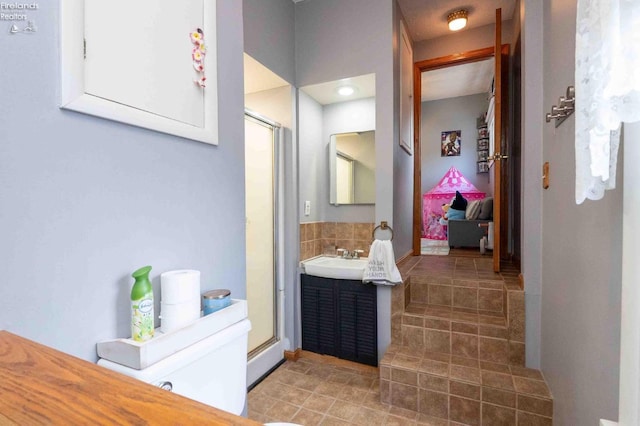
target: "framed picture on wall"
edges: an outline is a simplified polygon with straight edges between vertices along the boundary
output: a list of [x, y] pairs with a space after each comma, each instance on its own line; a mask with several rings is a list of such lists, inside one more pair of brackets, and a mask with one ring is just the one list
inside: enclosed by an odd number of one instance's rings
[[488, 173], [489, 169], [489, 166], [487, 161], [480, 161], [478, 162], [477, 163], [477, 173]]
[[441, 131], [441, 157], [456, 156], [461, 156], [461, 131], [459, 130]]
[[489, 148], [489, 139], [479, 139], [477, 142], [477, 150], [488, 150]]
[[484, 150], [481, 150], [477, 151], [477, 160], [478, 162], [487, 161], [488, 157], [489, 151], [488, 149]]

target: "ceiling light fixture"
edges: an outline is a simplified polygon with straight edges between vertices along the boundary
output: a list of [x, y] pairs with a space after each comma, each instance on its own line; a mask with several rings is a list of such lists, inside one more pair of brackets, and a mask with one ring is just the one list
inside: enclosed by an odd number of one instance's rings
[[452, 31], [457, 31], [465, 27], [467, 23], [468, 15], [468, 10], [462, 9], [453, 12], [449, 14], [447, 18], [449, 29]]
[[355, 91], [355, 89], [351, 86], [343, 86], [337, 89], [338, 94], [342, 96], [348, 96], [352, 95]]

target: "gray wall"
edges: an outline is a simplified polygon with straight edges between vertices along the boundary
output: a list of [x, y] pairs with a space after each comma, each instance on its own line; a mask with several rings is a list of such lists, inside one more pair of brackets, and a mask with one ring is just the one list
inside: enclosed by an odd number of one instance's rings
[[413, 234], [413, 222], [414, 154], [407, 153], [400, 145], [400, 119], [399, 115], [400, 107], [399, 101], [400, 87], [400, 36], [400, 20], [404, 20], [398, 4], [394, 0], [393, 5], [393, 56], [394, 88], [393, 103], [394, 107], [393, 148], [393, 214], [394, 244], [396, 260], [412, 252]]
[[295, 84], [295, 54], [294, 19], [294, 3], [290, 0], [243, 0], [244, 42], [244, 51], [272, 71], [291, 84]]
[[[302, 91], [298, 90], [298, 129], [299, 151], [299, 219], [300, 223], [324, 221], [326, 206], [329, 202], [329, 191], [328, 187], [329, 177], [329, 171], [327, 144], [324, 140], [323, 131], [323, 109], [321, 105]], [[304, 215], [304, 201], [311, 201], [311, 211], [309, 216]]]
[[[414, 56], [416, 62], [431, 58], [435, 58], [482, 48], [493, 47], [495, 38], [495, 27], [493, 23], [485, 26], [466, 30], [440, 37], [415, 43], [414, 50]], [[502, 43], [512, 43], [513, 28], [513, 23], [511, 18], [503, 15], [502, 30]]]
[[[345, 205], [335, 206], [329, 203], [329, 143], [332, 135], [339, 133], [344, 133], [371, 130], [375, 130], [376, 122], [376, 98], [369, 98], [346, 102], [342, 102], [322, 106], [303, 92], [300, 91], [300, 183], [300, 203], [303, 207], [305, 200], [311, 201], [311, 213], [308, 217], [304, 215], [304, 208], [300, 208], [300, 222], [324, 221], [335, 222], [375, 222], [375, 205]], [[376, 133], [376, 145], [379, 140]], [[316, 132], [320, 127], [320, 133]]]
[[[329, 145], [332, 134], [371, 130], [375, 130], [376, 120], [376, 98], [370, 98], [338, 103], [322, 106], [300, 90], [299, 128], [300, 156], [300, 222], [325, 221], [348, 222], [375, 222], [375, 205], [345, 205], [335, 206], [330, 204], [329, 187], [330, 180], [329, 173]], [[311, 201], [311, 213], [308, 217], [304, 215], [304, 202], [307, 200]], [[378, 137], [376, 133], [376, 146], [378, 142]]]
[[544, 103], [542, 87], [544, 82], [543, 57], [544, 53], [542, 38], [544, 27], [543, 3], [538, 0], [521, 0], [520, 5], [520, 28], [522, 52], [521, 99], [521, 163], [522, 181], [521, 186], [522, 202], [521, 233], [523, 237], [521, 247], [522, 256], [521, 271], [524, 276], [526, 321], [526, 365], [533, 368], [540, 368], [542, 320], [541, 316], [542, 270], [542, 188], [540, 184], [541, 168], [543, 161], [543, 137], [544, 123], [538, 122], [545, 112], [545, 108], [551, 108]]
[[392, 24], [392, 5], [384, 2], [372, 2], [365, 0], [351, 0], [347, 2], [339, 0], [327, 0], [320, 2], [301, 2], [296, 5], [296, 72], [298, 87], [325, 82], [347, 77], [372, 73], [376, 73], [376, 141], [383, 141], [376, 144], [377, 185], [376, 221], [385, 220], [391, 221], [393, 200], [392, 192], [393, 156], [392, 142], [395, 138], [393, 133], [394, 109], [393, 91]]
[[160, 272], [178, 268], [193, 268], [202, 271], [202, 289], [229, 288], [236, 299], [245, 297], [244, 178], [242, 69], [243, 65], [242, 3], [232, 0], [218, 0], [218, 57], [219, 99], [219, 146], [213, 146], [59, 109], [59, 0], [41, 3], [37, 14], [38, 32], [30, 36], [0, 36], [0, 49], [8, 60], [3, 60], [0, 90], [3, 96], [0, 118], [0, 261], [0, 327], [90, 361], [96, 360], [95, 343], [103, 339], [130, 336], [129, 292], [133, 281], [129, 274], [137, 268], [149, 264], [158, 303]]
[[629, 259], [636, 260], [640, 255], [640, 247], [637, 243], [640, 239], [640, 214], [640, 192], [634, 182], [640, 181], [640, 169], [636, 166], [640, 160], [640, 145], [631, 141], [640, 140], [640, 121], [633, 123], [625, 123], [623, 129], [625, 140], [632, 142], [623, 145], [625, 166], [623, 173], [624, 182], [632, 182], [624, 187], [623, 226], [623, 253], [622, 296], [621, 351], [619, 400], [619, 416], [618, 421], [620, 425], [631, 425], [640, 423], [640, 413], [638, 409], [638, 398], [640, 387], [639, 377], [640, 373], [640, 366], [637, 361], [640, 357], [640, 331], [638, 327], [640, 320], [640, 311], [638, 307], [640, 300], [640, 288], [637, 284], [640, 280], [640, 264]]
[[[575, 182], [574, 116], [557, 128], [539, 118], [543, 131], [544, 161], [550, 161], [551, 187], [543, 192], [542, 309], [542, 337], [541, 352], [542, 368], [554, 395], [555, 425], [594, 425], [600, 418], [617, 419], [618, 405], [622, 247], [622, 169], [618, 174], [617, 189], [607, 192], [604, 198], [598, 202], [588, 201], [578, 206], [574, 202]], [[544, 106], [547, 111], [574, 81], [574, 71], [576, 0], [545, 0], [544, 5], [544, 53]]]
[[[455, 167], [479, 190], [491, 195], [493, 191], [492, 185], [489, 179], [490, 174], [477, 174], [477, 136], [476, 119], [488, 108], [487, 94], [472, 95], [426, 102], [422, 103], [421, 135], [422, 179], [422, 195], [436, 185], [451, 166]], [[441, 132], [450, 130], [461, 130], [461, 156], [441, 157]]]
[[[393, 227], [394, 199], [394, 149], [398, 138], [394, 105], [395, 99], [394, 65], [393, 2], [372, 2], [368, 0], [322, 0], [297, 3], [295, 8], [296, 48], [296, 78], [298, 87], [334, 80], [345, 77], [376, 73], [376, 197], [375, 222], [386, 220]], [[378, 288], [378, 337], [379, 355], [382, 356], [391, 338], [390, 321], [390, 288]], [[396, 252], [402, 252], [398, 247], [394, 241]]]

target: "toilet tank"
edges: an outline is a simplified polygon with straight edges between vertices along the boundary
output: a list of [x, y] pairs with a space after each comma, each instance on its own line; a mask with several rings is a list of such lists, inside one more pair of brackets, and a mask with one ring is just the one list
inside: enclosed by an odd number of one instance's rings
[[186, 347], [143, 369], [136, 369], [104, 359], [97, 361], [99, 365], [156, 386], [162, 387], [178, 394], [240, 416], [245, 406], [248, 333], [251, 327], [249, 320], [244, 319], [218, 331], [214, 334]]

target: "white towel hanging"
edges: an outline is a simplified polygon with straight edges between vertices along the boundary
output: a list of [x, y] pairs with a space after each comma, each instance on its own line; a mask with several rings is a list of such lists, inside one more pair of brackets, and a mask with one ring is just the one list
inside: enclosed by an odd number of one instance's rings
[[380, 240], [376, 239], [372, 245], [368, 257], [369, 261], [365, 269], [363, 276], [363, 282], [370, 282], [377, 285], [394, 285], [402, 283], [402, 278], [395, 262], [395, 258], [391, 241], [387, 240]]

